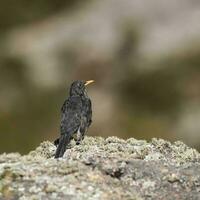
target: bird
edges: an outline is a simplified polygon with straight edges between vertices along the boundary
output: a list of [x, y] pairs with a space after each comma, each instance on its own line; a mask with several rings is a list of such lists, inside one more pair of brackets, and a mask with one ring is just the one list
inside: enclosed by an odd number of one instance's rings
[[88, 85], [94, 82], [94, 80], [85, 81], [77, 80], [72, 83], [69, 92], [69, 96], [64, 102], [61, 108], [61, 112], [60, 133], [60, 137], [54, 141], [54, 143], [57, 147], [55, 155], [55, 159], [56, 158], [64, 157], [63, 156], [66, 150], [67, 146], [73, 138], [75, 140], [77, 145], [81, 143], [81, 142], [84, 138], [84, 136], [92, 122], [92, 104], [90, 99], [87, 94], [86, 87]]

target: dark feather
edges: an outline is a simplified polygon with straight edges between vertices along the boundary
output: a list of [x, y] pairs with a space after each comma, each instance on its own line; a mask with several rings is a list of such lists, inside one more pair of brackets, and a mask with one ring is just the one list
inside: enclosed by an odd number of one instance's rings
[[60, 137], [58, 146], [56, 150], [55, 157], [56, 158], [62, 157], [64, 154], [66, 150], [67, 144], [69, 143], [70, 139], [70, 135], [66, 134], [65, 134]]

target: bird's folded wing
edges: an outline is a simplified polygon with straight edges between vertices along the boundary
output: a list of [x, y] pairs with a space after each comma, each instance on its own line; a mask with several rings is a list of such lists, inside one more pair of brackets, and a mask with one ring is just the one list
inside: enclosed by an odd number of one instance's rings
[[86, 109], [87, 123], [88, 128], [91, 124], [92, 122], [92, 107], [91, 100], [89, 99], [87, 99], [87, 107]]
[[64, 103], [61, 116], [61, 134], [71, 134], [76, 133], [80, 126], [81, 112], [82, 103], [80, 97], [78, 97], [68, 98], [67, 102]]

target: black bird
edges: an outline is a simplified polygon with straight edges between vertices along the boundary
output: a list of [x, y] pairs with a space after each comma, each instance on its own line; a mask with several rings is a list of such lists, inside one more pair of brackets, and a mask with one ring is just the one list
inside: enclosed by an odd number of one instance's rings
[[91, 101], [87, 95], [87, 92], [85, 86], [95, 81], [91, 80], [89, 81], [76, 81], [72, 83], [70, 90], [68, 99], [66, 100], [65, 101], [61, 109], [61, 120], [60, 129], [61, 135], [59, 139], [55, 140], [54, 144], [57, 146], [55, 157], [56, 158], [62, 157], [66, 150], [68, 144], [70, 143], [71, 139], [75, 139], [76, 143], [76, 144], [80, 144], [81, 140], [85, 139], [84, 138], [84, 135], [90, 125], [91, 125], [92, 121], [92, 110]]

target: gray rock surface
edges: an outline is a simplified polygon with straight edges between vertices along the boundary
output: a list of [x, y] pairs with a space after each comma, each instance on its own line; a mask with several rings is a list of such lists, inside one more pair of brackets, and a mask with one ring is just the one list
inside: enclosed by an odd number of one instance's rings
[[104, 199], [112, 200], [130, 199], [128, 200], [153, 199], [200, 199], [200, 154], [194, 149], [190, 148], [183, 143], [179, 141], [172, 144], [170, 142], [160, 139], [152, 139], [149, 143], [143, 140], [138, 140], [131, 138], [127, 140], [123, 140], [116, 137], [110, 137], [106, 139], [99, 137], [86, 137], [82, 144], [77, 146], [72, 142], [70, 147], [66, 152], [63, 158], [57, 160], [53, 158], [55, 151], [55, 146], [49, 141], [44, 142], [38, 147], [27, 155], [22, 156], [18, 153], [4, 154], [0, 154], [0, 199], [18, 199], [22, 200], [29, 199], [72, 199], [99, 200]]

